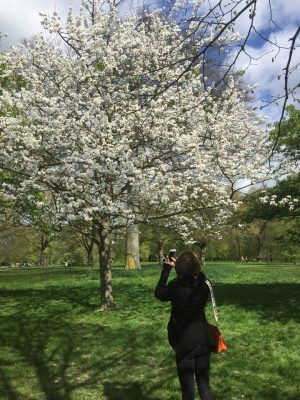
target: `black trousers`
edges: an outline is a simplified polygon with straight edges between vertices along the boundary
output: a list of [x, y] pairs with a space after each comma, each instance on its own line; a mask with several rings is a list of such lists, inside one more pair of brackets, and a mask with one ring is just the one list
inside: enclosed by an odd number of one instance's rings
[[176, 358], [177, 370], [182, 392], [182, 400], [195, 400], [195, 379], [197, 384], [198, 390], [201, 400], [212, 400], [212, 395], [210, 390], [209, 381], [210, 359], [210, 349], [205, 346], [198, 346], [195, 352], [195, 349], [184, 357], [180, 359]]

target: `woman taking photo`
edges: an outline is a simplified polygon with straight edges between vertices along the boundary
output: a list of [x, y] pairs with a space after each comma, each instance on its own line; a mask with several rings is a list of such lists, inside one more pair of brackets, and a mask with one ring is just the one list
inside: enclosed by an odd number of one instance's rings
[[[204, 309], [209, 296], [209, 288], [205, 282], [206, 278], [201, 270], [201, 266], [198, 258], [192, 251], [185, 251], [176, 259], [171, 257], [167, 258], [163, 264], [163, 269], [155, 291], [155, 297], [162, 301], [171, 301], [171, 313], [168, 325], [168, 336], [169, 342], [176, 354], [176, 360], [177, 370], [182, 392], [182, 400], [195, 400], [195, 387], [194, 380], [195, 378], [201, 400], [212, 400], [209, 384], [210, 357], [211, 351], [217, 344], [208, 327]], [[178, 276], [167, 284], [167, 281], [172, 267], [174, 267]]]

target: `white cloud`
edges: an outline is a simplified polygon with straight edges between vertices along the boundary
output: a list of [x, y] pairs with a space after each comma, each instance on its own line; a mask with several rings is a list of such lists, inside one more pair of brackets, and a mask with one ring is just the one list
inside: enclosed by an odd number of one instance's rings
[[[0, 0], [0, 33], [7, 33], [9, 37], [3, 38], [0, 42], [0, 50], [9, 50], [11, 45], [38, 32], [43, 31], [43, 28], [40, 23], [41, 19], [39, 15], [40, 12], [51, 14], [56, 10], [61, 15], [65, 17], [71, 5], [75, 13], [78, 12], [81, 4], [81, 0]], [[121, 12], [128, 13], [134, 12], [142, 6], [144, 0], [125, 0], [121, 7]]]
[[0, 32], [9, 34], [7, 38], [3, 38], [0, 44], [0, 50], [9, 50], [10, 45], [43, 30], [40, 24], [41, 18], [39, 12], [51, 13], [56, 10], [64, 15], [68, 12], [69, 6], [73, 6], [74, 10], [78, 10], [79, 8], [80, 0], [25, 0], [0, 0]]
[[[286, 24], [299, 24], [300, 15], [299, 0], [271, 0], [272, 12], [272, 18], [276, 24], [277, 24], [283, 29], [285, 29]], [[261, 29], [266, 26], [266, 20], [269, 24], [270, 14], [269, 1], [264, 1], [258, 2], [258, 12], [256, 18], [256, 24], [257, 28]]]
[[[261, 100], [256, 103], [259, 108], [264, 102], [284, 95], [284, 78], [285, 68], [288, 60], [290, 43], [289, 39], [295, 34], [297, 26], [288, 26], [283, 33], [279, 31], [270, 35], [269, 38], [271, 41], [275, 40], [275, 35], [278, 44], [283, 47], [287, 47], [287, 49], [281, 48], [279, 52], [275, 46], [268, 42], [266, 42], [260, 47], [247, 46], [246, 51], [252, 58], [250, 65], [248, 56], [242, 53], [236, 64], [236, 68], [242, 70], [247, 69], [244, 78], [249, 84], [258, 84], [256, 91], [256, 95]], [[269, 110], [265, 109], [271, 119], [278, 119], [281, 113], [280, 105], [283, 103], [279, 100], [279, 106], [274, 105]], [[299, 84], [299, 68], [292, 72], [289, 77], [289, 88], [292, 88]], [[300, 49], [295, 48], [292, 60], [291, 67], [295, 66], [300, 63]], [[292, 102], [292, 98], [288, 101]]]
[[[11, 44], [42, 30], [39, 12], [51, 13], [55, 10], [66, 16], [69, 6], [73, 6], [74, 12], [78, 11], [80, 4], [80, 0], [0, 0], [0, 32], [9, 34], [8, 38], [3, 38], [0, 42], [0, 50], [8, 50]], [[272, 63], [272, 59], [276, 54], [276, 49], [267, 42], [253, 42], [247, 48], [247, 52], [259, 61], [252, 61], [243, 78], [249, 83], [258, 83], [257, 98], [262, 99], [268, 96], [276, 96], [283, 93], [283, 79], [278, 80], [277, 76], [282, 73], [287, 61], [288, 51], [283, 48]], [[272, 8], [272, 19], [282, 30], [271, 31], [267, 32], [270, 25], [275, 30], [277, 26], [270, 22], [269, 0], [262, 0], [257, 2], [257, 10], [255, 18], [255, 27], [277, 43], [282, 46], [290, 44], [289, 40], [295, 32], [300, 20], [300, 13], [299, 0], [271, 0]], [[242, 34], [247, 33], [250, 22], [251, 22], [247, 12], [237, 19], [235, 29]], [[125, 0], [123, 7], [123, 12], [131, 12], [139, 7], [143, 0]], [[280, 107], [272, 106], [265, 110], [271, 119], [277, 119], [280, 114]], [[243, 54], [237, 62], [237, 69], [246, 69], [249, 59]], [[290, 77], [290, 86], [296, 85], [300, 70], [296, 70]], [[300, 48], [294, 51], [292, 65], [300, 62]], [[208, 0], [205, 0], [202, 13], [207, 9]], [[246, 0], [242, 0], [239, 9], [246, 5]], [[212, 6], [220, 0], [210, 0]], [[258, 100], [257, 106], [262, 105]]]
[[[286, 29], [286, 25], [299, 25], [300, 19], [300, 5], [299, 0], [270, 0], [271, 8], [270, 8], [268, 0], [262, 0], [257, 2], [257, 6], [254, 21], [254, 25], [257, 30], [262, 31], [273, 29], [271, 30]], [[247, 33], [251, 23], [251, 19], [249, 17], [249, 12], [248, 10], [236, 19], [235, 28], [236, 31], [243, 35]], [[242, 10], [247, 4], [247, 0], [242, 0], [238, 7], [234, 10], [238, 12]], [[217, 0], [213, 1], [217, 4]]]
[[[267, 41], [259, 40], [257, 36], [253, 34], [250, 38], [250, 45], [246, 45], [246, 51], [252, 58], [249, 66], [249, 57], [242, 53], [236, 64], [236, 70], [242, 70], [247, 69], [243, 79], [250, 84], [258, 84], [256, 91], [257, 100], [255, 104], [258, 108], [266, 104], [264, 101], [268, 101], [284, 94], [284, 79], [283, 75], [288, 59], [289, 48], [291, 43], [289, 39], [294, 35], [299, 25], [300, 19], [300, 8], [299, 0], [271, 0], [271, 9], [267, 0], [258, 1], [254, 23], [255, 28], [267, 39], [277, 44], [282, 47], [278, 53], [278, 48]], [[279, 100], [278, 102], [263, 108], [262, 112], [267, 115], [268, 119], [272, 121], [280, 119], [282, 110], [281, 108], [283, 101]], [[235, 30], [243, 35], [247, 35], [251, 22], [248, 11], [236, 20]], [[300, 83], [299, 77], [300, 65], [299, 68], [294, 70], [289, 77], [289, 89], [294, 87]], [[295, 47], [291, 64], [291, 68], [300, 63], [300, 48]], [[246, 4], [246, 0], [239, 5], [239, 10], [243, 8]], [[234, 56], [234, 50], [230, 56]], [[289, 102], [294, 101], [290, 97]], [[277, 76], [282, 76], [279, 80]], [[300, 97], [298, 89], [298, 98]]]

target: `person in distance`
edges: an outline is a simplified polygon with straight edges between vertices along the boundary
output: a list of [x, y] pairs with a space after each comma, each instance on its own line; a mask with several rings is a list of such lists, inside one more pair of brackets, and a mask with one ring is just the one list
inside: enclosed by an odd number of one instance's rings
[[[177, 371], [181, 388], [182, 396], [182, 400], [195, 400], [195, 379], [197, 384], [200, 397], [203, 400], [212, 400], [212, 396], [209, 384], [210, 356], [212, 350], [217, 344], [209, 329], [204, 309], [209, 297], [209, 288], [205, 282], [206, 278], [204, 274], [201, 270], [201, 265], [197, 256], [191, 251], [185, 251], [176, 258], [170, 256], [164, 259], [162, 271], [159, 280], [155, 289], [155, 297], [162, 301], [171, 301], [171, 313], [168, 325], [168, 340], [176, 355], [176, 359]], [[167, 284], [170, 271], [174, 267], [178, 276]]]

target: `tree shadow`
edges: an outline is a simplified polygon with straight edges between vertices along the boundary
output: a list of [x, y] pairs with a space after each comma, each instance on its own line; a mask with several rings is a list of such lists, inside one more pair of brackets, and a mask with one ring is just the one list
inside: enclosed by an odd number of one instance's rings
[[[69, 288], [50, 286], [43, 289], [0, 289], [0, 296], [7, 301], [7, 315], [0, 316], [0, 343], [7, 350], [0, 355], [1, 366], [0, 373], [0, 398], [11, 400], [24, 400], [32, 398], [23, 387], [16, 383], [24, 373], [32, 379], [32, 395], [42, 392], [44, 400], [72, 400], [75, 391], [99, 390], [99, 396], [104, 389], [107, 398], [138, 399], [152, 399], [141, 390], [147, 378], [143, 377], [137, 382], [129, 383], [126, 373], [127, 368], [140, 369], [143, 362], [139, 354], [153, 345], [159, 340], [154, 329], [147, 330], [143, 324], [132, 324], [128, 312], [133, 313], [135, 317], [143, 315], [144, 308], [132, 303], [133, 307], [120, 307], [111, 313], [94, 313], [95, 307], [92, 306], [95, 295], [95, 288]], [[91, 314], [89, 323], [78, 322], [85, 314]], [[116, 384], [110, 383], [119, 375], [118, 385], [119, 390], [115, 391]], [[115, 325], [109, 323], [111, 317], [118, 321]], [[153, 304], [153, 296], [144, 304]], [[121, 322], [128, 323], [125, 330]], [[11, 299], [14, 305], [10, 307]], [[151, 386], [148, 381], [148, 391]], [[123, 396], [119, 396], [120, 390]]]
[[[171, 381], [177, 380], [175, 365], [172, 352], [167, 344], [166, 325], [169, 313], [169, 304], [158, 302], [154, 297], [154, 285], [139, 281], [121, 280], [115, 284], [115, 295], [118, 306], [112, 313], [95, 314], [98, 293], [94, 284], [83, 282], [81, 286], [49, 286], [45, 288], [7, 289], [0, 289], [0, 295], [7, 306], [6, 311], [0, 319], [0, 346], [7, 351], [0, 354], [1, 363], [0, 372], [0, 398], [11, 400], [26, 400], [33, 397], [22, 391], [17, 382], [24, 367], [29, 371], [26, 375], [34, 379], [33, 395], [42, 394], [45, 400], [72, 400], [76, 391], [95, 390], [98, 394], [97, 399], [102, 399], [101, 394], [108, 400], [158, 400], [157, 387], [161, 387], [170, 392], [169, 400], [178, 388], [168, 390]], [[215, 295], [219, 307], [232, 305], [247, 311], [256, 311], [263, 319], [285, 323], [290, 320], [299, 322], [299, 285], [292, 283], [274, 283], [270, 284], [215, 284]], [[229, 371], [235, 368], [238, 359], [229, 355], [222, 359], [223, 367]], [[139, 371], [146, 371], [143, 375], [139, 375]]]
[[[300, 322], [300, 284], [294, 283], [277, 283], [259, 284], [245, 284], [239, 283], [225, 284], [223, 283], [214, 285], [214, 291], [217, 303], [219, 307], [232, 305], [247, 311], [255, 311], [265, 319], [271, 321], [275, 320], [283, 323], [292, 319], [296, 322]], [[123, 309], [123, 313], [129, 318], [135, 318], [137, 313], [146, 312], [150, 312], [158, 316], [163, 314], [167, 315], [169, 307], [166, 303], [162, 303], [154, 298], [154, 284], [152, 288], [148, 285], [140, 284], [137, 286], [132, 286], [128, 283], [122, 282], [118, 284], [118, 290], [117, 295], [122, 297]]]
[[257, 312], [264, 320], [276, 321], [284, 323], [290, 320], [294, 320], [296, 322], [300, 323], [300, 285], [295, 283], [279, 283], [260, 284], [218, 284], [214, 286], [214, 290], [217, 303], [220, 306], [233, 305], [244, 310]]
[[[95, 384], [99, 379], [99, 374], [114, 365], [116, 361], [115, 357], [107, 355], [105, 358], [95, 357], [92, 361], [88, 361], [88, 348], [82, 344], [86, 336], [95, 337], [105, 329], [100, 326], [88, 326], [77, 324], [76, 325], [60, 320], [39, 321], [32, 318], [17, 317], [6, 321], [7, 331], [2, 330], [0, 336], [2, 345], [8, 348], [12, 348], [17, 357], [13, 358], [18, 366], [16, 371], [10, 375], [6, 372], [5, 367], [1, 369], [1, 376], [0, 393], [5, 394], [9, 400], [25, 399], [26, 395], [20, 392], [18, 386], [14, 387], [18, 372], [25, 368], [36, 383], [37, 387], [41, 390], [46, 400], [71, 400], [71, 395], [75, 390]], [[89, 339], [89, 343], [93, 346], [94, 342]], [[124, 357], [125, 353], [118, 356]]]
[[116, 381], [114, 382], [104, 382], [104, 388], [103, 393], [107, 400], [139, 400], [143, 399], [144, 400], [153, 400], [153, 397], [148, 397], [144, 392], [142, 388], [140, 383], [136, 382], [132, 382], [122, 383]]
[[12, 400], [16, 400], [20, 399], [20, 398], [11, 381], [9, 376], [6, 372], [7, 365], [1, 365], [0, 368], [0, 398], [3, 399]]

